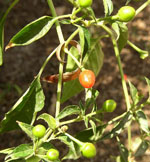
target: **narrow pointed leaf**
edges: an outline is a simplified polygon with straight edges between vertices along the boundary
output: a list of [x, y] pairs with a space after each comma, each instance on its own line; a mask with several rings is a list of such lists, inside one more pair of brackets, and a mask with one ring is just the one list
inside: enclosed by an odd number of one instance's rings
[[22, 159], [17, 159], [15, 160], [11, 159], [13, 160], [8, 160], [4, 162], [26, 162], [26, 160]]
[[33, 82], [32, 82], [30, 86], [27, 90], [20, 98], [15, 104], [10, 111], [6, 113], [4, 119], [1, 121], [0, 126], [0, 133], [3, 133], [12, 130], [20, 128], [16, 122], [16, 121], [20, 121], [28, 124], [31, 123], [33, 116], [35, 116], [37, 112], [38, 112], [44, 107], [44, 103], [45, 97], [41, 86], [40, 79], [38, 76], [37, 78], [35, 78]]
[[97, 131], [95, 122], [91, 120], [88, 122], [91, 124], [94, 136], [95, 138], [96, 136], [96, 132], [97, 134], [96, 130]]
[[83, 59], [85, 55], [90, 47], [91, 43], [91, 35], [88, 29], [82, 26], [79, 26], [79, 33], [80, 41], [81, 49], [82, 57]]
[[134, 155], [135, 157], [144, 155], [144, 154], [148, 148], [149, 146], [148, 142], [145, 140], [143, 141], [142, 141], [135, 153]]
[[111, 14], [113, 10], [113, 5], [112, 0], [103, 0], [104, 9], [105, 13], [105, 17], [106, 16], [112, 15]]
[[112, 138], [118, 135], [131, 123], [133, 115], [129, 110], [125, 115], [116, 125], [110, 132], [105, 134], [100, 140], [104, 140], [110, 138]]
[[118, 144], [119, 146], [120, 154], [120, 158], [121, 162], [128, 162], [128, 157], [129, 153], [126, 147], [121, 143], [119, 138], [117, 137]]
[[140, 111], [136, 111], [136, 117], [139, 123], [140, 127], [145, 133], [150, 134], [150, 130], [148, 125], [148, 121], [146, 116], [142, 110], [138, 110]]
[[0, 150], [0, 154], [9, 154], [13, 152], [14, 148], [13, 146], [13, 148], [3, 149], [5, 150]]
[[38, 162], [42, 159], [36, 156], [33, 156], [29, 158], [25, 161], [28, 162]]
[[138, 92], [134, 85], [130, 82], [129, 81], [130, 91], [131, 97], [134, 104], [135, 106], [140, 100], [140, 96], [139, 98]]
[[34, 137], [32, 133], [33, 126], [30, 125], [22, 122], [18, 122], [19, 127], [32, 139], [34, 139]]
[[29, 144], [22, 144], [18, 146], [17, 146], [9, 156], [9, 158], [14, 159], [12, 160], [24, 158], [29, 156], [29, 155], [33, 154], [33, 149], [31, 145]]
[[112, 23], [112, 29], [115, 31], [116, 35], [116, 40], [118, 40], [120, 36], [120, 30], [119, 26], [117, 22], [113, 22], [115, 23]]
[[97, 126], [96, 129], [96, 135], [94, 135], [93, 130], [94, 129], [90, 128], [83, 130], [80, 132], [76, 134], [76, 138], [83, 142], [91, 142], [98, 141], [101, 137], [103, 133], [103, 132], [107, 125], [103, 125], [101, 126]]
[[66, 135], [62, 135], [57, 138], [62, 141], [64, 143], [69, 147], [69, 151], [67, 155], [64, 157], [63, 156], [63, 160], [68, 159], [74, 159], [74, 160], [78, 159], [81, 155], [80, 151], [80, 147], [75, 143], [67, 136]]
[[54, 130], [56, 127], [56, 121], [54, 117], [48, 114], [45, 113], [41, 115], [37, 118], [37, 120], [42, 119], [46, 122], [47, 122], [48, 126], [52, 129]]
[[6, 49], [16, 46], [22, 46], [30, 44], [39, 39], [43, 37], [50, 29], [57, 19], [58, 18], [53, 18], [53, 19], [49, 16], [44, 16], [32, 22], [27, 25], [22, 29], [14, 36], [13, 37], [10, 41], [8, 45], [7, 44]]
[[123, 23], [122, 22], [118, 22], [119, 27], [120, 31], [120, 33], [119, 37], [117, 41], [119, 50], [121, 53], [121, 51], [125, 46], [127, 44], [128, 36], [128, 30], [127, 26]]
[[60, 114], [56, 117], [59, 119], [62, 119], [70, 115], [77, 114], [79, 114], [81, 111], [79, 107], [80, 106], [74, 105], [70, 105], [66, 107], [59, 113]]
[[[86, 54], [83, 60], [83, 64], [84, 68], [89, 69], [90, 69], [95, 72], [96, 77], [100, 71], [101, 68], [103, 64], [103, 59], [104, 55], [100, 45], [99, 39], [93, 39], [91, 42], [91, 47]], [[61, 102], [64, 102], [73, 96], [74, 96], [79, 93], [84, 89], [80, 84], [78, 80], [79, 79], [75, 79], [75, 80], [64, 83], [62, 95]], [[76, 65], [72, 59], [68, 59], [67, 64], [67, 65], [66, 69], [71, 71], [77, 68]], [[78, 56], [79, 56], [78, 51], [74, 48], [72, 48], [71, 52], [75, 57]]]
[[149, 96], [148, 100], [150, 101], [150, 80], [149, 79], [145, 77], [146, 83], [147, 81], [148, 88]]
[[88, 89], [86, 95], [86, 108], [87, 108], [96, 102], [96, 100], [99, 94], [99, 91], [94, 89]]

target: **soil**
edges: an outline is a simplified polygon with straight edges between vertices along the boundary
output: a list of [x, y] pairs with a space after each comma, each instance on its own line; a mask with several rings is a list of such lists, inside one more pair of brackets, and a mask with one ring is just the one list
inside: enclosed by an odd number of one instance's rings
[[[4, 52], [4, 63], [2, 67], [0, 67], [0, 121], [4, 118], [5, 113], [9, 111], [21, 95], [28, 87], [38, 72], [41, 66], [48, 55], [58, 44], [58, 38], [54, 27], [52, 27], [51, 31], [43, 38], [30, 45], [21, 47], [16, 47]], [[105, 120], [107, 121], [124, 112], [126, 108], [121, 84], [121, 80], [112, 44], [108, 38], [101, 41], [102, 48], [104, 53], [104, 64], [97, 78], [94, 88], [100, 90], [100, 95], [96, 103], [100, 106], [107, 99], [114, 99], [117, 103], [117, 108], [113, 113], [105, 115]], [[48, 7], [44, 0], [32, 0], [21, 1], [20, 1], [11, 12], [8, 16], [5, 26], [5, 46], [12, 37], [12, 36], [28, 23], [44, 15], [50, 15]], [[138, 89], [144, 96], [148, 96], [148, 88], [144, 80], [144, 76], [150, 78], [150, 58], [140, 59], [139, 54], [127, 45], [121, 52], [121, 58], [124, 71], [128, 78]], [[128, 23], [129, 31], [129, 40], [142, 49], [150, 51], [150, 6], [136, 16], [132, 23]], [[77, 160], [78, 162], [82, 161], [83, 162], [112, 162], [114, 161], [112, 157], [119, 155], [119, 149], [115, 139], [112, 139], [97, 143], [97, 156], [91, 160], [84, 159], [82, 158]], [[7, 148], [16, 146], [22, 143], [28, 143], [29, 141], [25, 134], [20, 131], [13, 131], [0, 135], [0, 150]], [[56, 85], [44, 83], [42, 84], [46, 98], [44, 111], [43, 109], [42, 112], [46, 112], [54, 114], [54, 107], [56, 99]], [[72, 9], [71, 5], [65, 1], [55, 0], [54, 3], [58, 15], [70, 13]], [[58, 73], [58, 62], [56, 58], [53, 58], [46, 68], [43, 75]], [[103, 16], [103, 6], [100, 1], [93, 3], [93, 8], [97, 16]], [[63, 31], [65, 39], [75, 30], [71, 26], [63, 25]], [[74, 134], [84, 127], [77, 124], [73, 124], [69, 126], [71, 134]], [[63, 107], [69, 104], [73, 104], [78, 103], [79, 99], [82, 98], [83, 92], [80, 95], [76, 96], [63, 105], [61, 106]], [[137, 162], [149, 162], [150, 150], [148, 150], [144, 156], [134, 160]], [[136, 138], [140, 133], [138, 127], [138, 125], [133, 123], [132, 136], [134, 142]], [[119, 8], [125, 4], [125, 1], [120, 2], [114, 1], [114, 15]], [[0, 1], [0, 12], [5, 10], [8, 6], [9, 0], [5, 1]], [[60, 143], [55, 143], [56, 147], [60, 148], [63, 155], [67, 152], [67, 148]], [[125, 133], [120, 136], [123, 143], [127, 145], [127, 134]], [[144, 2], [133, 2], [130, 4], [137, 8]], [[146, 107], [144, 110], [150, 120], [150, 107]], [[0, 162], [4, 161], [4, 156], [0, 154]], [[66, 160], [66, 162], [70, 162], [74, 160]]]

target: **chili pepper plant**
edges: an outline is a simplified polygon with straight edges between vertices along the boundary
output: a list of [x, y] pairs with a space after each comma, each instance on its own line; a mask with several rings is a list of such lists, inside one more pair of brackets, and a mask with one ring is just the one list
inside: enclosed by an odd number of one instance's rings
[[[148, 119], [143, 109], [145, 106], [150, 105], [150, 80], [145, 77], [145, 82], [148, 86], [149, 97], [143, 100], [144, 95], [140, 95], [137, 89], [125, 76], [120, 56], [123, 48], [128, 44], [138, 53], [141, 60], [149, 57], [148, 51], [141, 49], [132, 43], [128, 35], [128, 28], [127, 24], [132, 22], [136, 16], [150, 4], [150, 0], [145, 1], [138, 9], [130, 5], [131, 0], [127, 0], [125, 4], [115, 14], [113, 11], [113, 0], [103, 0], [104, 9], [104, 13], [103, 17], [97, 17], [92, 7], [94, 1], [90, 0], [68, 0], [72, 8], [72, 12], [58, 17], [52, 0], [47, 0], [47, 6], [50, 10], [52, 16], [44, 15], [28, 24], [12, 37], [5, 49], [9, 53], [8, 49], [18, 46], [26, 46], [44, 37], [50, 30], [52, 26], [56, 28], [59, 41], [58, 45], [48, 56], [37, 74], [28, 88], [9, 111], [5, 114], [4, 118], [0, 123], [0, 133], [5, 133], [12, 130], [21, 129], [31, 139], [31, 143], [22, 144], [16, 147], [4, 149], [0, 151], [1, 154], [6, 154], [5, 158], [5, 162], [47, 162], [54, 161], [58, 162], [68, 159], [76, 160], [82, 157], [89, 159], [95, 157], [97, 152], [96, 144], [108, 139], [115, 139], [120, 151], [120, 155], [113, 157], [116, 162], [133, 162], [135, 157], [142, 156], [150, 146], [150, 142], [148, 138], [150, 135], [150, 131], [148, 123]], [[104, 54], [101, 45], [103, 38], [111, 40], [114, 50], [114, 57], [116, 57], [118, 67], [120, 72], [122, 88], [126, 104], [126, 111], [107, 122], [103, 120], [104, 113], [113, 113], [117, 106], [117, 102], [110, 98], [101, 105], [97, 105], [96, 99], [99, 95], [99, 91], [93, 88], [103, 63]], [[39, 113], [44, 107], [45, 98], [41, 82], [46, 82], [52, 84], [57, 84], [57, 98], [55, 106], [55, 117], [47, 113], [43, 113], [39, 115]], [[8, 14], [17, 3], [22, 3], [18, 0], [12, 0], [9, 7], [1, 17], [0, 22], [0, 65], [3, 65], [4, 39], [4, 25]], [[42, 74], [47, 64], [50, 63], [52, 57], [57, 57], [59, 63], [58, 74], [43, 76]], [[138, 122], [140, 133], [139, 138], [141, 139], [135, 151], [132, 146], [132, 122]], [[79, 100], [76, 105], [69, 105], [62, 108], [62, 104], [74, 96], [80, 93], [81, 91], [85, 92], [84, 100]], [[71, 123], [71, 128], [75, 122], [84, 123], [84, 129], [74, 134], [69, 133]], [[66, 155], [61, 155], [55, 144], [58, 140], [67, 145], [68, 151]], [[61, 28], [64, 25], [69, 25], [73, 27], [74, 31], [65, 40]], [[128, 144], [125, 146], [120, 139], [120, 135], [127, 132]], [[36, 125], [36, 121], [45, 121], [45, 126], [41, 124]], [[96, 28], [97, 34], [91, 32], [91, 26]], [[111, 125], [112, 129], [106, 132], [107, 127]], [[70, 117], [69, 120], [65, 117]]]

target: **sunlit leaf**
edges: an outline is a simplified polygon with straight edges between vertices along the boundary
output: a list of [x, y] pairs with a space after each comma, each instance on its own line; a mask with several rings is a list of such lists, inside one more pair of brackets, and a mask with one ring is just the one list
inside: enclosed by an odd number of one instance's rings
[[130, 82], [129, 81], [130, 91], [131, 97], [134, 104], [135, 106], [140, 100], [140, 95], [139, 97], [138, 92], [134, 85]]
[[128, 162], [128, 157], [129, 153], [126, 147], [121, 143], [119, 138], [117, 137], [118, 144], [119, 146], [120, 154], [120, 158], [121, 162]]
[[31, 145], [29, 144], [22, 144], [18, 146], [13, 150], [13, 152], [6, 158], [10, 157], [9, 158], [13, 160], [18, 159], [19, 159], [23, 158], [28, 157], [28, 156], [33, 154], [33, 149]]
[[118, 38], [117, 41], [119, 50], [121, 53], [121, 51], [125, 46], [127, 44], [128, 36], [128, 30], [127, 26], [123, 23], [121, 22], [117, 22], [120, 30], [119, 34], [120, 33]]
[[147, 81], [148, 88], [149, 96], [148, 100], [150, 101], [150, 80], [149, 79], [145, 77], [146, 83]]
[[37, 112], [38, 112], [44, 107], [44, 103], [45, 97], [41, 86], [40, 79], [38, 76], [37, 78], [35, 78], [33, 82], [32, 82], [30, 86], [27, 90], [20, 98], [11, 109], [11, 110], [6, 113], [4, 119], [1, 121], [0, 126], [0, 133], [3, 133], [12, 130], [20, 128], [16, 122], [16, 121], [20, 121], [28, 124], [31, 123], [33, 116], [35, 116]]
[[9, 148], [2, 150], [0, 150], [0, 154], [11, 154], [13, 152], [14, 148], [13, 146], [13, 148]]
[[104, 140], [110, 138], [112, 138], [118, 135], [131, 123], [133, 115], [129, 110], [124, 116], [116, 125], [111, 131], [105, 134], [104, 135], [100, 140]]
[[42, 119], [46, 122], [47, 122], [47, 123], [50, 128], [54, 130], [56, 127], [56, 121], [54, 117], [49, 114], [45, 113], [41, 114], [37, 119], [37, 120]]
[[66, 107], [59, 113], [60, 114], [56, 117], [59, 119], [65, 118], [66, 117], [70, 115], [77, 114], [79, 114], [81, 111], [79, 107], [80, 106], [74, 105], [70, 105]]
[[134, 155], [135, 157], [140, 156], [141, 156], [145, 153], [149, 146], [149, 144], [147, 140], [143, 140], [145, 141], [142, 141], [135, 153]]
[[104, 9], [105, 13], [105, 17], [106, 16], [112, 15], [111, 14], [113, 10], [113, 5], [112, 0], [103, 0]]
[[[86, 54], [83, 60], [83, 64], [84, 68], [89, 69], [93, 71], [94, 71], [95, 75], [98, 75], [103, 64], [103, 57], [104, 57], [100, 44], [99, 39], [93, 39], [91, 42], [91, 47]], [[64, 83], [62, 96], [61, 101], [62, 102], [64, 102], [73, 96], [74, 96], [83, 90], [85, 89], [80, 85], [78, 79], [76, 79], [65, 83]], [[67, 66], [66, 69], [71, 71], [77, 68], [77, 67], [74, 61], [68, 56]], [[78, 50], [73, 47], [71, 50], [71, 52], [75, 57], [78, 56], [77, 58], [79, 58]]]
[[80, 132], [76, 134], [76, 138], [83, 142], [91, 142], [98, 141], [101, 137], [103, 133], [105, 128], [106, 128], [107, 125], [103, 125], [101, 126], [97, 126], [96, 129], [95, 134], [94, 136], [93, 129], [94, 128], [90, 128], [83, 130]]
[[33, 156], [29, 158], [25, 161], [28, 162], [38, 162], [42, 159], [36, 156]]
[[57, 19], [58, 18], [53, 18], [53, 19], [49, 16], [44, 16], [32, 22], [27, 25], [22, 29], [14, 36], [13, 37], [10, 41], [8, 45], [7, 44], [6, 49], [16, 46], [22, 46], [30, 44], [39, 39], [43, 37], [50, 29]]
[[69, 147], [69, 151], [67, 155], [66, 154], [64, 158], [63, 156], [63, 160], [68, 159], [74, 159], [74, 160], [78, 159], [81, 155], [79, 146], [72, 141], [68, 136], [61, 134], [63, 135], [61, 135], [57, 138], [62, 141], [64, 143]]
[[148, 121], [146, 116], [142, 110], [138, 110], [137, 112], [136, 110], [136, 117], [139, 123], [140, 127], [145, 133], [150, 134], [150, 130], [148, 125]]
[[34, 138], [33, 133], [32, 135], [32, 130], [33, 126], [30, 125], [22, 122], [18, 122], [19, 127], [32, 139]]
[[82, 26], [79, 26], [79, 33], [80, 41], [81, 49], [82, 57], [83, 59], [85, 55], [90, 47], [91, 43], [91, 35], [88, 29]]

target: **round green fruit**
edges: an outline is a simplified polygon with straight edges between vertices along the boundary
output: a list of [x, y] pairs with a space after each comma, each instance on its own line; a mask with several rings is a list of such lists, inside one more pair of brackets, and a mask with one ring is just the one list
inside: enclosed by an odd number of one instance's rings
[[107, 100], [103, 103], [102, 108], [105, 112], [113, 112], [116, 108], [117, 105], [115, 101], [111, 99]]
[[119, 19], [119, 21], [125, 22], [129, 22], [130, 21], [134, 18], [136, 13], [134, 8], [130, 6], [123, 6], [125, 7], [121, 7], [118, 12], [117, 14]]
[[32, 132], [34, 136], [40, 138], [44, 136], [46, 131], [46, 129], [43, 125], [39, 124], [40, 125], [35, 125], [37, 126], [33, 127]]
[[52, 149], [48, 150], [47, 154], [47, 158], [52, 161], [54, 161], [58, 159], [59, 157], [59, 151], [55, 149]]
[[79, 6], [84, 8], [89, 7], [92, 5], [93, 0], [78, 0]]
[[81, 148], [81, 152], [84, 157], [88, 158], [92, 158], [96, 156], [96, 146], [95, 148], [94, 144], [90, 143], [86, 142], [88, 143], [84, 143], [84, 144]]

